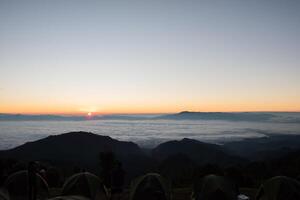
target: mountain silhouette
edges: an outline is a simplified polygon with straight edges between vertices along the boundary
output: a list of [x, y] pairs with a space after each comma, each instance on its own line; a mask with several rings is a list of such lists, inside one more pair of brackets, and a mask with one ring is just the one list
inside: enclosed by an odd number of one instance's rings
[[154, 158], [160, 161], [164, 160], [171, 156], [177, 155], [179, 154], [188, 156], [190, 159], [200, 165], [207, 164], [217, 164], [226, 165], [241, 162], [244, 160], [237, 156], [232, 156], [225, 153], [220, 145], [205, 143], [195, 140], [185, 138], [179, 141], [171, 141], [163, 143], [158, 146], [152, 150], [152, 154]]
[[165, 115], [157, 117], [157, 119], [163, 119], [184, 120], [216, 120], [237, 121], [256, 121], [254, 122], [261, 121], [269, 121], [276, 116], [270, 113], [265, 113], [245, 112], [236, 113], [224, 112], [194, 112], [184, 111], [176, 114]]
[[244, 157], [251, 160], [261, 160], [279, 157], [291, 152], [295, 151], [300, 150], [300, 135], [283, 135], [269, 134], [262, 132], [266, 136], [259, 138], [249, 138], [239, 141], [233, 141], [224, 143], [223, 148], [227, 150], [227, 152], [233, 154]]
[[125, 157], [131, 155], [138, 155], [142, 153], [142, 152], [138, 145], [132, 142], [126, 142], [120, 141], [113, 139], [108, 136], [102, 136], [87, 132], [69, 132], [71, 133], [60, 134], [62, 135], [49, 136], [43, 139], [31, 142], [26, 143], [18, 147], [8, 150], [1, 151], [0, 155], [3, 157], [8, 157], [17, 159], [28, 160], [39, 160], [63, 162], [89, 163], [92, 161], [96, 160], [99, 153], [102, 152], [112, 151], [117, 155], [121, 157]]

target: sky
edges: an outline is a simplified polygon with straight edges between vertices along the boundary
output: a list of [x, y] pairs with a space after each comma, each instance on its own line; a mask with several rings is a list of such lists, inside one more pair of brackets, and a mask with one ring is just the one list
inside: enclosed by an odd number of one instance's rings
[[0, 0], [0, 113], [53, 114], [112, 113], [172, 113], [185, 110], [196, 111], [300, 111], [300, 1], [294, 0], [183, 0], [99, 0], [95, 1], [81, 0], [42, 0], [32, 1]]

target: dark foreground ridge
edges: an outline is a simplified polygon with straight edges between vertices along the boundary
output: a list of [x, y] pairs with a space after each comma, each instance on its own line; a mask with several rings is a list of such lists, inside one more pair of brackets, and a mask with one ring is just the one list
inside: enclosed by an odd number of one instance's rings
[[179, 141], [171, 141], [163, 143], [158, 146], [152, 150], [152, 155], [159, 160], [162, 161], [168, 158], [173, 158], [177, 155], [182, 155], [186, 156], [196, 163], [200, 165], [209, 164], [217, 164], [225, 166], [245, 162], [245, 160], [237, 156], [234, 156], [227, 153], [225, 151], [220, 145], [205, 143], [195, 140], [185, 138]]
[[277, 159], [290, 153], [300, 150], [300, 136], [296, 135], [278, 135], [268, 136], [261, 138], [253, 138], [240, 141], [228, 142], [222, 145], [210, 144], [187, 138], [177, 141], [171, 141], [163, 143], [152, 149], [146, 151], [133, 142], [120, 141], [107, 136], [103, 136], [87, 132], [72, 132], [63, 134], [51, 136], [33, 142], [29, 142], [12, 149], [0, 151], [0, 158], [11, 158], [25, 161], [38, 160], [61, 164], [75, 164], [90, 167], [96, 164], [99, 153], [104, 152], [113, 152], [122, 162], [133, 164], [133, 163], [141, 165], [148, 164], [152, 167], [168, 159], [185, 156], [197, 165], [214, 164], [225, 166], [248, 163], [250, 161], [256, 161], [270, 159]]
[[[1, 167], [2, 173], [10, 174], [17, 171], [26, 169], [28, 161], [39, 161], [46, 171], [51, 171], [51, 169], [56, 169], [56, 173], [61, 175], [58, 177], [67, 177], [79, 171], [89, 171], [101, 177], [101, 170], [103, 170], [103, 162], [109, 162], [108, 168], [114, 165], [115, 161], [122, 163], [124, 169], [126, 173], [126, 183], [128, 184], [136, 177], [151, 172], [155, 172], [160, 174], [172, 182], [173, 187], [177, 188], [190, 187], [193, 182], [198, 178], [208, 174], [212, 174], [225, 175], [231, 177], [239, 186], [244, 187], [258, 188], [262, 181], [275, 176], [282, 175], [297, 178], [300, 174], [300, 136], [292, 135], [279, 135], [233, 142], [229, 142], [222, 145], [210, 144], [186, 138], [178, 141], [171, 141], [163, 143], [150, 150], [143, 149], [133, 142], [126, 142], [117, 140], [107, 136], [102, 136], [87, 132], [72, 132], [59, 135], [49, 136], [43, 139], [27, 143], [13, 149], [0, 151]], [[53, 181], [49, 180], [49, 186], [62, 187], [62, 181]]]
[[31, 142], [26, 143], [18, 147], [8, 150], [0, 151], [0, 158], [10, 159], [14, 159], [26, 162], [34, 160], [41, 161], [68, 168], [77, 167], [94, 171], [98, 168], [99, 156], [100, 152], [112, 152], [117, 156], [119, 160], [123, 162], [130, 176], [133, 176], [140, 172], [136, 169], [144, 169], [149, 163], [148, 159], [143, 153], [140, 147], [136, 144], [132, 142], [127, 142], [115, 140], [108, 136], [103, 136], [87, 132], [72, 132], [64, 134], [46, 137], [46, 138]]
[[9, 150], [1, 151], [0, 155], [7, 157], [10, 157], [18, 159], [31, 160], [43, 160], [65, 162], [78, 162], [87, 163], [90, 161], [95, 159], [100, 152], [111, 151], [121, 156], [138, 155], [142, 153], [142, 152], [138, 145], [132, 142], [127, 142], [115, 140], [108, 136], [103, 136], [95, 134], [88, 132], [69, 132], [71, 133], [60, 134], [62, 135], [49, 136], [43, 139], [32, 142], [25, 143], [25, 144], [15, 148]]
[[24, 145], [8, 150], [0, 151], [0, 156], [7, 158], [21, 159], [25, 161], [38, 160], [61, 163], [77, 163], [88, 166], [93, 165], [97, 157], [100, 152], [112, 152], [118, 156], [122, 161], [126, 162], [133, 157], [135, 158], [140, 157], [144, 163], [147, 159], [149, 163], [154, 163], [162, 161], [171, 156], [181, 154], [186, 156], [198, 164], [212, 164], [229, 165], [245, 161], [239, 157], [227, 154], [221, 146], [213, 144], [205, 143], [195, 140], [185, 138], [179, 141], [171, 141], [161, 144], [147, 153], [136, 144], [132, 142], [119, 141], [108, 136], [103, 136], [87, 132], [71, 132], [59, 135], [49, 136], [43, 139], [32, 142], [25, 143]]

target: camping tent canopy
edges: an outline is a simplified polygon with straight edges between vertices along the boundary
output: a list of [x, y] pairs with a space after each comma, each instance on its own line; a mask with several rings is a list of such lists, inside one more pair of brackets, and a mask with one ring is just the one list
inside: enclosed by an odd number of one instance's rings
[[0, 200], [9, 200], [9, 196], [8, 191], [4, 188], [0, 188]]
[[130, 192], [130, 200], [138, 200], [142, 199], [146, 200], [149, 199], [170, 200], [171, 198], [171, 187], [169, 182], [161, 176], [158, 174], [154, 173], [150, 173], [145, 175], [138, 178], [132, 182]]
[[221, 199], [228, 200], [233, 200], [237, 199], [238, 192], [235, 184], [225, 178], [225, 177], [213, 175], [208, 175], [195, 184], [194, 189], [193, 195], [194, 199], [199, 200], [213, 200], [217, 199], [217, 200]]
[[296, 200], [300, 199], [300, 183], [294, 179], [282, 176], [278, 176], [272, 178], [268, 180], [262, 185], [258, 191], [256, 199], [259, 200]]
[[[13, 174], [8, 177], [4, 184], [5, 188], [9, 191], [10, 199], [22, 199], [27, 198], [28, 194], [28, 174], [27, 170], [23, 170]], [[37, 198], [40, 199], [47, 199], [47, 198], [49, 194], [48, 185], [47, 183], [40, 175], [36, 174], [37, 178], [36, 182], [37, 184]]]
[[49, 199], [50, 200], [89, 200], [91, 199], [81, 196], [60, 196], [58, 197], [57, 197]]
[[64, 196], [71, 195], [77, 195], [89, 198], [93, 200], [103, 200], [107, 199], [107, 195], [106, 190], [103, 184], [98, 177], [90, 173], [86, 172], [82, 173], [79, 173], [74, 175], [67, 179], [63, 187], [62, 195]]

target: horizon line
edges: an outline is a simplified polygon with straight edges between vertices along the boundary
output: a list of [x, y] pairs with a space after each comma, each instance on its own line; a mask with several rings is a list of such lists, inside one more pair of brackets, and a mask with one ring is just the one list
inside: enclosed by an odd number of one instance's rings
[[[96, 112], [92, 112], [94, 117], [95, 116], [116, 115], [158, 115], [171, 114], [175, 114], [183, 112], [189, 112], [208, 113], [300, 113], [300, 111], [283, 111], [285, 110], [277, 111], [252, 111], [199, 111], [181, 110], [183, 111], [175, 112], [165, 112], [159, 113], [155, 112], [155, 113], [148, 112], [142, 113], [143, 112], [133, 113], [113, 113], [105, 112], [107, 113]], [[67, 113], [69, 112], [63, 113], [45, 113], [41, 112], [41, 113], [25, 113], [20, 112], [16, 113], [10, 112], [0, 112], [0, 114], [7, 115], [37, 115], [35, 116], [42, 115], [49, 115], [68, 116], [85, 116], [90, 112], [82, 113]]]

